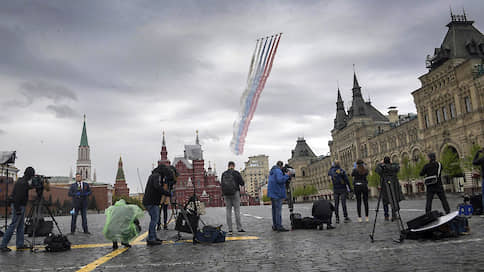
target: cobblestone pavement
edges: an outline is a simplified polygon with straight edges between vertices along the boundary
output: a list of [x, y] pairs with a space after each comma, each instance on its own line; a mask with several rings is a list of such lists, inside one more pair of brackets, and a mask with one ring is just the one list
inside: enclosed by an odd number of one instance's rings
[[[419, 241], [407, 240], [401, 244], [394, 243], [391, 239], [399, 237], [396, 223], [383, 221], [382, 215], [378, 216], [375, 242], [371, 243], [369, 237], [375, 212], [370, 209], [370, 223], [358, 223], [356, 216], [356, 203], [349, 200], [348, 205], [351, 222], [338, 224], [334, 230], [297, 230], [284, 233], [279, 233], [271, 231], [271, 206], [241, 207], [243, 226], [247, 233], [235, 233], [234, 236], [243, 239], [219, 244], [193, 244], [185, 242], [165, 244], [160, 246], [148, 247], [144, 242], [136, 244], [131, 248], [97, 267], [95, 271], [280, 271], [484, 271], [484, 261], [481, 253], [484, 246], [484, 218], [476, 216], [470, 219], [471, 235], [437, 241]], [[97, 244], [87, 248], [73, 248], [71, 251], [56, 253], [22, 251], [5, 253], [0, 253], [0, 271], [76, 271], [87, 265], [112, 252], [110, 243], [104, 239], [101, 233], [104, 222], [104, 215], [88, 215], [89, 226], [92, 235], [77, 233], [69, 238], [74, 245]], [[423, 213], [425, 199], [401, 201], [401, 215], [405, 222]], [[201, 218], [208, 224], [225, 224], [225, 208], [207, 208], [207, 214]], [[311, 203], [295, 205], [295, 211], [310, 217]], [[161, 231], [157, 234], [164, 239], [174, 240], [176, 234], [171, 223], [169, 231]], [[57, 217], [61, 230], [69, 231], [70, 217]], [[290, 226], [287, 206], [283, 206], [283, 222], [286, 227]], [[461, 199], [456, 196], [449, 195], [449, 202], [454, 209]], [[146, 214], [142, 221], [143, 233], [147, 230], [149, 216]], [[434, 209], [442, 210], [439, 199], [434, 199]], [[244, 236], [258, 236], [258, 240], [244, 240]], [[376, 201], [372, 200], [369, 205], [372, 210], [376, 207]], [[183, 234], [184, 239], [191, 239], [191, 234]], [[9, 244], [14, 246], [15, 236]]]

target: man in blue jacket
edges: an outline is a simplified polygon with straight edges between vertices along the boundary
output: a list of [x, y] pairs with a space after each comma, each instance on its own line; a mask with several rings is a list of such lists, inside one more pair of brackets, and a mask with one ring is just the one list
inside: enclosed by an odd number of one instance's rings
[[281, 217], [282, 209], [282, 202], [286, 197], [286, 193], [285, 184], [290, 178], [289, 174], [285, 174], [282, 172], [283, 162], [279, 160], [276, 165], [272, 167], [269, 177], [268, 182], [268, 190], [267, 195], [271, 198], [272, 206], [272, 217], [273, 223], [272, 230], [280, 232], [289, 231], [282, 226], [282, 215]]
[[72, 201], [74, 209], [74, 214], [72, 215], [71, 226], [71, 234], [74, 234], [76, 229], [76, 223], [79, 212], [81, 213], [83, 230], [85, 234], [91, 234], [88, 230], [87, 221], [87, 215], [88, 197], [91, 193], [90, 187], [88, 183], [82, 181], [82, 177], [80, 173], [76, 173], [76, 182], [71, 185], [69, 190], [68, 195], [74, 199]]
[[344, 221], [346, 223], [351, 221], [348, 216], [346, 204], [346, 200], [347, 194], [351, 189], [348, 177], [346, 173], [340, 166], [340, 161], [336, 160], [333, 165], [330, 169], [328, 173], [332, 180], [335, 203], [335, 207], [336, 223], [339, 223], [339, 201], [341, 197], [343, 213], [345, 218]]

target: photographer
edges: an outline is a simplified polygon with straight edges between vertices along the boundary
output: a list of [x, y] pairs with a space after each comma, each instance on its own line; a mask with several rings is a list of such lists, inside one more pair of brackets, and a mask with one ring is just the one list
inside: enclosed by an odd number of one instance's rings
[[[332, 214], [335, 210], [335, 208], [332, 203], [328, 200], [322, 199], [322, 198], [319, 200], [314, 202], [312, 208], [312, 216], [316, 219], [320, 220], [323, 224], [327, 224], [327, 229], [335, 229], [332, 225]], [[323, 228], [322, 224], [320, 227], [321, 231]]]
[[290, 180], [290, 173], [284, 174], [282, 170], [283, 165], [283, 161], [278, 161], [276, 165], [272, 167], [268, 180], [268, 188], [267, 195], [271, 198], [272, 206], [272, 216], [273, 224], [272, 229], [275, 231], [282, 232], [289, 231], [282, 226], [282, 215], [281, 217], [282, 209], [282, 202], [286, 197], [286, 190], [285, 186], [286, 182]]
[[441, 175], [442, 167], [441, 163], [437, 161], [435, 153], [429, 153], [428, 157], [430, 161], [424, 166], [420, 173], [420, 176], [425, 176], [425, 185], [427, 186], [426, 201], [426, 213], [430, 213], [432, 209], [432, 201], [435, 194], [438, 196], [446, 213], [446, 214], [450, 213], [450, 209], [443, 187], [441, 179]]
[[240, 187], [245, 185], [244, 181], [241, 175], [235, 168], [235, 163], [232, 161], [228, 161], [228, 169], [222, 175], [221, 182], [222, 192], [226, 206], [226, 218], [228, 229], [228, 234], [231, 235], [233, 234], [232, 223], [232, 206], [234, 211], [236, 223], [237, 231], [240, 232], [246, 232], [242, 228], [240, 217]]
[[332, 180], [333, 185], [333, 189], [335, 201], [335, 207], [336, 223], [340, 224], [339, 217], [339, 202], [341, 197], [342, 208], [344, 216], [345, 217], [344, 222], [347, 223], [351, 221], [348, 216], [346, 202], [347, 195], [351, 190], [351, 188], [348, 177], [346, 173], [340, 166], [340, 161], [336, 160], [333, 165], [330, 169], [328, 173]]
[[72, 216], [71, 225], [71, 234], [74, 234], [76, 229], [76, 223], [78, 214], [81, 213], [82, 223], [83, 230], [85, 234], [91, 234], [88, 230], [87, 221], [87, 215], [88, 197], [91, 193], [90, 187], [88, 183], [82, 181], [82, 177], [80, 173], [76, 173], [76, 182], [71, 185], [69, 190], [68, 195], [73, 198], [72, 203], [73, 203], [74, 213]]
[[484, 154], [484, 148], [479, 150], [478, 150], [475, 155], [473, 161], [473, 165], [481, 166], [481, 174], [482, 184], [481, 182], [482, 188], [482, 198], [483, 208], [484, 206], [484, 156], [480, 158], [479, 157], [483, 152]]
[[[375, 171], [380, 177], [380, 184], [381, 194], [383, 202], [385, 221], [389, 221], [389, 206], [391, 200], [392, 202], [392, 216], [391, 220], [393, 221], [397, 219], [396, 213], [399, 208], [399, 202], [404, 199], [404, 197], [398, 180], [397, 173], [399, 172], [400, 168], [397, 163], [391, 163], [390, 157], [385, 157], [383, 161], [377, 165]], [[392, 191], [395, 198], [394, 200], [392, 196]]]
[[156, 226], [158, 222], [160, 213], [159, 208], [162, 196], [170, 196], [170, 192], [163, 189], [163, 183], [167, 180], [173, 179], [172, 174], [168, 167], [161, 164], [153, 170], [147, 182], [143, 199], [143, 204], [150, 216], [149, 231], [147, 241], [147, 245], [161, 245], [161, 239], [158, 239], [156, 233]]
[[8, 227], [0, 245], [0, 251], [5, 252], [12, 251], [7, 246], [12, 236], [14, 231], [16, 230], [16, 249], [24, 249], [29, 248], [24, 245], [24, 224], [25, 208], [27, 204], [28, 200], [28, 190], [32, 188], [30, 185], [31, 181], [35, 174], [35, 170], [31, 167], [27, 167], [24, 172], [24, 176], [15, 183], [13, 191], [10, 197], [10, 201], [12, 202], [12, 212], [13, 214], [12, 219], [12, 223]]
[[166, 230], [168, 229], [167, 225], [168, 213], [168, 205], [172, 202], [173, 188], [177, 181], [178, 173], [175, 167], [173, 166], [169, 166], [169, 170], [171, 171], [171, 177], [173, 178], [167, 179], [166, 178], [163, 184], [163, 188], [164, 190], [169, 192], [169, 195], [162, 195], [161, 200], [161, 207], [157, 228], [157, 230], [161, 230], [161, 211], [163, 211], [163, 229]]

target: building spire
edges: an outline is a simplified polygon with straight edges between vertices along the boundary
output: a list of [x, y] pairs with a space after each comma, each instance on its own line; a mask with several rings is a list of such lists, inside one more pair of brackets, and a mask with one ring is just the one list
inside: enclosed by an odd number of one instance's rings
[[86, 128], [86, 116], [84, 113], [84, 118], [82, 134], [81, 137], [80, 146], [89, 146], [88, 143], [87, 133]]
[[118, 164], [118, 169], [116, 177], [116, 181], [120, 180], [124, 181], [125, 179], [124, 171], [123, 168], [123, 164], [121, 156], [120, 156]]
[[160, 160], [158, 160], [158, 165], [162, 164], [168, 166], [171, 164], [169, 160], [168, 159], [168, 154], [166, 144], [165, 135], [165, 131], [163, 131], [162, 142], [162, 147], [160, 153]]
[[337, 103], [336, 101], [337, 108], [336, 117], [334, 120], [334, 128], [336, 129], [340, 129], [345, 127], [346, 125], [347, 115], [344, 106], [344, 102], [342, 99], [341, 94], [339, 89], [338, 87], [337, 96]]
[[200, 145], [199, 140], [199, 132], [200, 131], [196, 130], [196, 139], [195, 143], [198, 145]]

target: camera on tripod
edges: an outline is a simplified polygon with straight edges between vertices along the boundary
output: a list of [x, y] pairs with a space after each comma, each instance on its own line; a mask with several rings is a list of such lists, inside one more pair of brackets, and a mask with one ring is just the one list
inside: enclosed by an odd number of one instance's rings
[[35, 175], [31, 180], [29, 185], [34, 189], [37, 191], [38, 195], [42, 195], [44, 189], [49, 190], [49, 180], [51, 177], [40, 175]]

